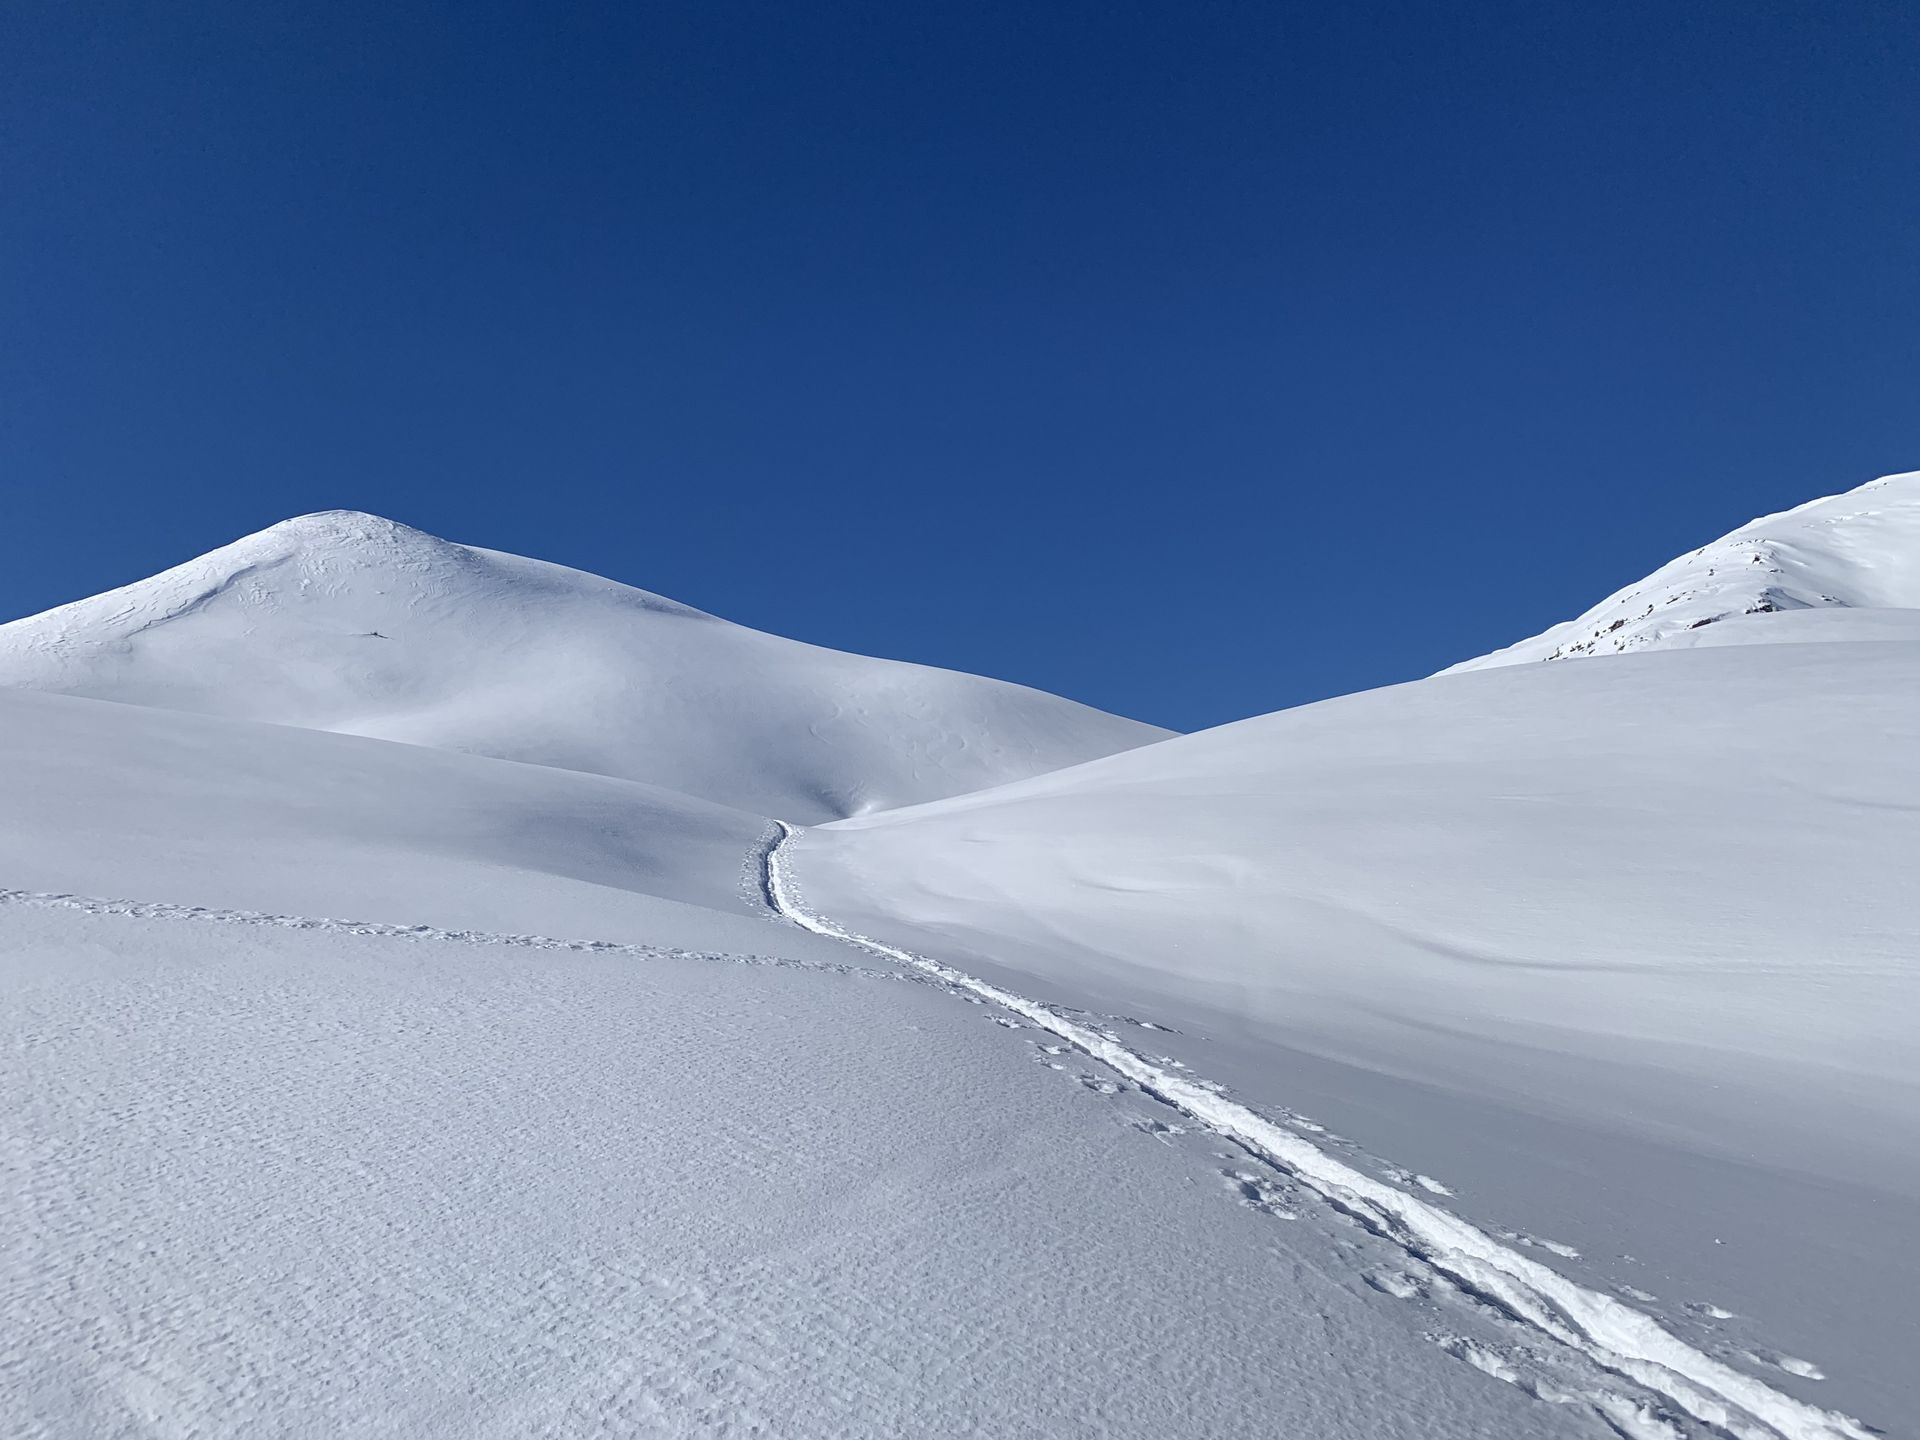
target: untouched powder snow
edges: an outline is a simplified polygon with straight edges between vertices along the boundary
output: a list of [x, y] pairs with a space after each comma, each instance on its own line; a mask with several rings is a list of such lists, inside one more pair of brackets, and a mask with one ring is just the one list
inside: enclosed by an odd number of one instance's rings
[[1543, 660], [1622, 654], [1643, 650], [1776, 642], [1920, 639], [1920, 562], [1920, 471], [1884, 477], [1851, 491], [1758, 519], [1664, 566], [1574, 619], [1496, 652], [1450, 667], [1449, 673]]
[[331, 511], [287, 521], [140, 583], [0, 626], [0, 685], [363, 735], [644, 781], [756, 813], [812, 822], [947, 796], [1043, 772], [1162, 738], [1166, 732], [1020, 686], [932, 668], [849, 655], [754, 631], [625, 585], [552, 564], [455, 544], [371, 515]]
[[1310, 1113], [1404, 1190], [1452, 1189], [1448, 1208], [1598, 1291], [1653, 1297], [1639, 1307], [1704, 1354], [1797, 1398], [1885, 1424], [1920, 1412], [1911, 1359], [1911, 1303], [1920, 1286], [1920, 1055], [1909, 1034], [1920, 1005], [1920, 829], [1920, 645], [1770, 645], [1632, 657], [1598, 665], [1509, 667], [1377, 691], [1225, 727], [996, 790], [805, 832], [789, 861], [808, 903], [839, 926], [956, 966], [1019, 995], [1144, 1020], [1152, 1049], [1233, 1090], [1242, 1105], [1271, 1119]]

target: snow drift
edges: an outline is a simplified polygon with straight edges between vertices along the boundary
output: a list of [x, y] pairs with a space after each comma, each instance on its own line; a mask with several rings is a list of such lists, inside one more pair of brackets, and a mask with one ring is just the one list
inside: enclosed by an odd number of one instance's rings
[[848, 655], [751, 630], [640, 590], [550, 563], [459, 545], [368, 514], [329, 512], [289, 520], [147, 580], [0, 627], [0, 685], [363, 735], [645, 781], [755, 813], [813, 822], [992, 786], [1162, 738], [1166, 732], [1021, 686], [921, 666]]

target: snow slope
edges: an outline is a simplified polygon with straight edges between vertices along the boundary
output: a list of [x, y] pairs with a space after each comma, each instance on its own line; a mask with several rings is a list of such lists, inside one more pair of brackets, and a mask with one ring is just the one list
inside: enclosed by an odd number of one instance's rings
[[1828, 585], [1829, 606], [1726, 615], [1603, 666], [1494, 665], [1029, 773], [1157, 734], [1012, 687], [798, 647], [578, 573], [455, 546], [365, 516], [310, 516], [127, 590], [0, 630], [0, 1083], [17, 1102], [0, 1108], [0, 1432], [28, 1436], [512, 1435], [1582, 1437], [1640, 1440], [1861, 1440], [1920, 1414], [1911, 1354], [1920, 1226], [1920, 901], [1919, 612], [1898, 609], [1907, 477], [1893, 479], [1881, 527], [1838, 512], [1758, 565]]
[[806, 902], [835, 923], [1040, 999], [1152, 1021], [1142, 1040], [1279, 1120], [1306, 1111], [1415, 1194], [1433, 1177], [1489, 1235], [1510, 1234], [1591, 1288], [1648, 1296], [1646, 1311], [1710, 1355], [1801, 1398], [1887, 1424], [1920, 1412], [1911, 1364], [1911, 1298], [1920, 1284], [1920, 1058], [1909, 1033], [1920, 1004], [1920, 718], [1920, 645], [1885, 642], [1730, 648], [1638, 656], [1601, 666], [1508, 667], [1371, 692], [1216, 729], [996, 790], [816, 829], [797, 840], [791, 865]]
[[0, 685], [337, 731], [645, 781], [753, 812], [810, 822], [941, 797], [1008, 781], [1162, 738], [1166, 732], [1016, 685], [914, 665], [851, 656], [750, 630], [643, 591], [552, 564], [450, 543], [368, 514], [329, 512], [292, 519], [137, 584], [0, 626]]
[[[67, 697], [0, 693], [0, 700], [0, 1333], [0, 1433], [25, 1440], [208, 1437], [780, 1436], [785, 1440], [966, 1436], [1152, 1437], [1607, 1436], [1618, 1433], [1589, 1402], [1545, 1404], [1498, 1377], [1501, 1325], [1469, 1305], [1394, 1299], [1401, 1252], [1320, 1205], [1279, 1220], [1282, 1189], [1257, 1165], [1089, 1058], [1068, 1063], [1040, 1030], [905, 968], [774, 919], [762, 903], [772, 825], [636, 783], [363, 739]], [[1629, 1421], [1652, 1411], [1626, 1383], [1604, 1400]]]
[[750, 949], [766, 929], [744, 875], [747, 856], [771, 830], [764, 819], [640, 783], [361, 738], [59, 696], [0, 692], [0, 887], [294, 915]]
[[[1854, 490], [1754, 520], [1723, 538], [1675, 560], [1574, 619], [1501, 650], [1451, 667], [1448, 673], [1542, 660], [1711, 645], [1916, 637], [1920, 620], [1908, 612], [1920, 611], [1920, 471], [1884, 477]], [[1806, 611], [1834, 612], [1810, 620]]]

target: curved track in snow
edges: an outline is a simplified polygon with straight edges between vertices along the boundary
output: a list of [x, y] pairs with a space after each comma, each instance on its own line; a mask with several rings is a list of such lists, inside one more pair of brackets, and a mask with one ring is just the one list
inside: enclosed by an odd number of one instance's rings
[[906, 977], [894, 970], [789, 957], [726, 953], [608, 941], [568, 939], [545, 936], [283, 914], [0, 888], [0, 905], [149, 919], [328, 932], [397, 939], [561, 952], [620, 955], [644, 961], [681, 960], [814, 971], [869, 979], [894, 980]]
[[[1290, 1177], [1368, 1230], [1591, 1369], [1604, 1370], [1663, 1398], [1692, 1419], [1736, 1440], [1871, 1440], [1877, 1432], [1851, 1417], [1802, 1402], [1684, 1342], [1651, 1316], [1612, 1296], [1581, 1286], [1450, 1212], [1357, 1171], [1296, 1132], [1227, 1098], [1203, 1081], [1165, 1069], [1100, 1032], [1043, 1005], [932, 959], [852, 933], [804, 907], [792, 876], [788, 855], [799, 828], [779, 821], [780, 832], [764, 852], [763, 895], [777, 914], [810, 932], [851, 945], [1017, 1015], [1112, 1070], [1147, 1093]], [[1648, 1415], [1630, 1428], [1621, 1424], [1623, 1398], [1597, 1386], [1578, 1396], [1535, 1387], [1542, 1399], [1587, 1402], [1622, 1435], [1676, 1435], [1674, 1427]]]

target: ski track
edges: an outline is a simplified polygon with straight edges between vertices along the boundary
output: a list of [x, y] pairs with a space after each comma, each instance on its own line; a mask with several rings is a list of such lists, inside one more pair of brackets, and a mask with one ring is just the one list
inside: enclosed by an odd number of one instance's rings
[[[1802, 1402], [1690, 1346], [1651, 1316], [1612, 1296], [1585, 1288], [1440, 1207], [1391, 1187], [1349, 1166], [1298, 1134], [1236, 1102], [1195, 1077], [1174, 1073], [1051, 1008], [936, 961], [851, 932], [804, 908], [791, 875], [787, 855], [800, 827], [778, 821], [779, 833], [764, 851], [764, 896], [778, 914], [807, 931], [863, 949], [1011, 1012], [1095, 1059], [1148, 1093], [1320, 1195], [1332, 1207], [1512, 1320], [1555, 1343], [1568, 1355], [1662, 1396], [1695, 1420], [1737, 1440], [1872, 1440], [1878, 1432], [1851, 1417]], [[1658, 1420], [1641, 1429], [1625, 1409], [1633, 1403], [1598, 1387], [1580, 1398], [1529, 1386], [1547, 1400], [1582, 1399], [1620, 1433], [1678, 1433]]]
[[[1801, 1402], [1686, 1344], [1651, 1317], [1614, 1297], [1592, 1291], [1510, 1248], [1463, 1219], [1354, 1169], [1291, 1130], [1225, 1097], [1209, 1082], [1164, 1068], [1067, 1015], [944, 964], [851, 932], [804, 908], [788, 867], [787, 851], [801, 829], [776, 820], [777, 829], [749, 855], [753, 890], [778, 919], [889, 961], [890, 969], [784, 957], [730, 954], [626, 943], [327, 918], [0, 888], [0, 905], [146, 919], [316, 931], [418, 941], [795, 969], [868, 979], [929, 982], [1009, 1011], [1101, 1063], [1152, 1096], [1318, 1194], [1331, 1206], [1475, 1298], [1581, 1359], [1667, 1398], [1696, 1420], [1735, 1440], [1873, 1440], [1878, 1432], [1850, 1417]], [[1620, 1434], [1678, 1433], [1656, 1419], [1645, 1429], [1634, 1426], [1625, 1397], [1599, 1389], [1577, 1398], [1548, 1386], [1522, 1385], [1548, 1401], [1583, 1400]]]
[[806, 970], [867, 979], [892, 980], [908, 978], [896, 972], [855, 965], [786, 957], [734, 954], [605, 941], [566, 939], [542, 936], [314, 917], [0, 888], [0, 905], [136, 918], [315, 931], [406, 940], [619, 956], [649, 961], [682, 960]]

